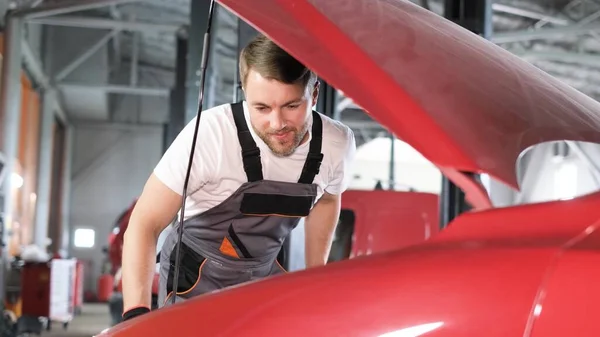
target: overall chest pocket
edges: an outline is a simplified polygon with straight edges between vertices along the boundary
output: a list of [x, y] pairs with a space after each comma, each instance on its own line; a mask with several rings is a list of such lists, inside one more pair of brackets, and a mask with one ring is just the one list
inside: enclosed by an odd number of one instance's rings
[[240, 212], [245, 215], [262, 216], [304, 217], [308, 215], [312, 207], [314, 200], [314, 196], [309, 196], [273, 194], [249, 193], [244, 193], [240, 208]]

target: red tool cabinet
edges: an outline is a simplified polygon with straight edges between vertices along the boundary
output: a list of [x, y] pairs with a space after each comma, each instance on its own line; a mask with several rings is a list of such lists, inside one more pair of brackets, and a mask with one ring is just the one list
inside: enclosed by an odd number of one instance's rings
[[[22, 268], [21, 275], [22, 316], [39, 317], [44, 317], [53, 322], [60, 322], [66, 326], [72, 319], [74, 315], [75, 307], [79, 302], [77, 294], [80, 290], [77, 274], [77, 261], [73, 259], [53, 259], [47, 263], [31, 262], [26, 262]], [[79, 278], [82, 279], [82, 274]]]
[[50, 262], [46, 263], [26, 262], [22, 268], [21, 275], [21, 282], [22, 288], [21, 292], [22, 300], [22, 315], [42, 317], [50, 317], [50, 300], [51, 264]]

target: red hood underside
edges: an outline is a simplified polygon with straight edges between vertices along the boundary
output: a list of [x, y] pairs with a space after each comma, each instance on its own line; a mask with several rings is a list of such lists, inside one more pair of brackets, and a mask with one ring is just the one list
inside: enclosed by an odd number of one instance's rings
[[411, 145], [439, 167], [489, 174], [517, 188], [515, 165], [520, 153], [531, 145], [550, 140], [575, 140], [599, 142], [600, 104], [494, 44], [431, 12], [404, 0], [218, 0], [222, 5], [271, 38], [366, 110], [375, 119]]

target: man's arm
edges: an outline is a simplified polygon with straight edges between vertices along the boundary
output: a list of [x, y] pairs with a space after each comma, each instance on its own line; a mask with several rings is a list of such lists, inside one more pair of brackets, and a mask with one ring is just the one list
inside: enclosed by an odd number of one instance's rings
[[[140, 307], [151, 308], [151, 289], [156, 263], [156, 247], [159, 235], [170, 223], [176, 215], [182, 204], [182, 193], [190, 154], [196, 119], [194, 118], [182, 130], [167, 150], [149, 178], [135, 207], [124, 237], [122, 264], [123, 296], [124, 312]], [[220, 152], [214, 149], [222, 142], [219, 127], [214, 118], [215, 112], [206, 111], [200, 123], [188, 188], [188, 192], [201, 188], [218, 171], [217, 164], [219, 160], [216, 154]], [[136, 315], [139, 310], [134, 310], [129, 314]]]
[[169, 224], [175, 216], [181, 205], [181, 196], [173, 191], [152, 174], [148, 180], [138, 201], [132, 213], [124, 238], [122, 264], [123, 307], [125, 312], [138, 307], [150, 308], [152, 282], [155, 271], [156, 255], [156, 246], [159, 235]]
[[326, 264], [330, 251], [334, 232], [339, 218], [341, 205], [341, 196], [330, 194], [326, 192], [315, 205], [305, 220], [305, 258], [306, 268], [321, 266]]
[[350, 183], [351, 178], [351, 166], [354, 160], [356, 150], [355, 139], [352, 130], [347, 127], [341, 141], [335, 143], [334, 148], [339, 151], [339, 158], [333, 160], [336, 163], [329, 182], [322, 196], [305, 219], [305, 258], [306, 268], [325, 265], [329, 256], [334, 233], [340, 216], [342, 193], [346, 190]]

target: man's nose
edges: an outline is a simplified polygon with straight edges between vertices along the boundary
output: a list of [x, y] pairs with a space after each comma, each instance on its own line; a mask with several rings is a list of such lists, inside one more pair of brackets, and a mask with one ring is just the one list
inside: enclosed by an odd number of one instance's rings
[[269, 119], [270, 124], [270, 128], [274, 130], [279, 130], [283, 128], [284, 126], [284, 120], [282, 115], [279, 109], [274, 109], [270, 115], [270, 121]]

